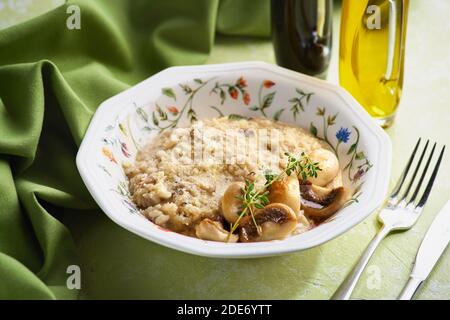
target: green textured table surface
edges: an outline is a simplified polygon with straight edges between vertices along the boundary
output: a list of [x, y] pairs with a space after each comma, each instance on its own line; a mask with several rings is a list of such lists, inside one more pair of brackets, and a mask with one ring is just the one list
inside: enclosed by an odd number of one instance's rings
[[[83, 217], [64, 212], [59, 218], [68, 225], [75, 238], [82, 264], [83, 298], [139, 298], [242, 299], [265, 298], [296, 299], [328, 299], [345, 277], [379, 227], [375, 213], [352, 230], [332, 241], [310, 250], [280, 257], [246, 260], [222, 260], [196, 257], [159, 246], [140, 238], [117, 226], [104, 215], [94, 212], [87, 212]], [[407, 39], [404, 91], [396, 122], [388, 131], [393, 143], [393, 167], [391, 184], [397, 179], [409, 153], [419, 135], [450, 146], [450, 42], [443, 38], [450, 33], [450, 22], [447, 16], [450, 11], [450, 2], [446, 0], [411, 0]], [[412, 230], [391, 235], [379, 247], [354, 292], [353, 298], [372, 299], [395, 299], [408, 278], [420, 241], [436, 213], [450, 197], [450, 161], [447, 153], [433, 191], [421, 218]], [[265, 40], [219, 37], [207, 63], [217, 63], [250, 60], [259, 60], [274, 63], [274, 57], [270, 41]], [[51, 6], [61, 4], [61, 0], [33, 1], [10, 1], [0, 0], [0, 28], [41, 13]], [[450, 299], [450, 250], [447, 250], [416, 297], [424, 299]], [[328, 80], [337, 83], [337, 37], [335, 37], [333, 59]], [[335, 35], [338, 34], [339, 18], [335, 15]], [[260, 276], [265, 273], [272, 275], [268, 279]], [[185, 265], [191, 265], [187, 272]]]

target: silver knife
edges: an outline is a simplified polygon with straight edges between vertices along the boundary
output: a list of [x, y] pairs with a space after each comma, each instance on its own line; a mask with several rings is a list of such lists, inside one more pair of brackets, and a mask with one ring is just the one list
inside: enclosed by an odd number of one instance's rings
[[421, 244], [417, 255], [413, 270], [408, 281], [398, 299], [401, 300], [411, 300], [417, 290], [430, 273], [449, 243], [450, 239], [450, 199], [440, 211], [434, 219]]

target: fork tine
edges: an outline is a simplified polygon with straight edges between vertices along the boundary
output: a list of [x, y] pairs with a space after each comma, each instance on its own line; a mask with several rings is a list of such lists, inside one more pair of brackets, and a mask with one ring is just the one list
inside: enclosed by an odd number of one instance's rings
[[427, 161], [425, 166], [422, 172], [422, 174], [416, 186], [416, 188], [412, 196], [408, 202], [408, 205], [414, 202], [422, 185], [424, 179], [427, 172], [428, 168], [430, 164], [435, 151], [436, 145], [436, 143], [434, 143], [433, 147]]
[[400, 200], [401, 201], [405, 199], [408, 195], [410, 191], [415, 179], [421, 165], [426, 152], [429, 144], [429, 140], [428, 139], [423, 150], [420, 157], [415, 169], [408, 185]]
[[397, 196], [401, 189], [408, 173], [418, 148], [421, 141], [421, 138], [419, 138], [411, 155], [406, 166], [403, 171], [398, 180], [390, 196], [391, 201], [392, 200]]
[[427, 200], [432, 188], [442, 160], [445, 150], [446, 146], [443, 146], [443, 147], [440, 154], [434, 169], [424, 192], [416, 207], [416, 208], [421, 209], [425, 204]]

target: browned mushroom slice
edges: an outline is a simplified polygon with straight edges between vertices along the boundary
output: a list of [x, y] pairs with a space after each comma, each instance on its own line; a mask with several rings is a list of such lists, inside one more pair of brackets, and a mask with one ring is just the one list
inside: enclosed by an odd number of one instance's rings
[[239, 199], [242, 195], [242, 191], [245, 186], [243, 182], [235, 182], [230, 184], [225, 192], [221, 201], [222, 214], [225, 219], [230, 223], [235, 223], [238, 218], [241, 211], [242, 201]]
[[268, 196], [270, 203], [281, 203], [287, 205], [297, 214], [300, 210], [300, 192], [299, 183], [298, 179], [296, 175], [292, 174], [291, 176], [287, 176], [280, 180], [273, 182], [269, 189], [269, 196]]
[[340, 187], [332, 189], [316, 186], [307, 181], [300, 184], [301, 202], [302, 208], [306, 216], [313, 219], [325, 219], [329, 217], [341, 208], [347, 200], [348, 196], [346, 188]]
[[273, 203], [255, 212], [255, 220], [258, 227], [257, 229], [251, 216], [247, 216], [243, 218], [240, 224], [239, 235], [240, 242], [249, 242], [262, 241], [279, 240], [283, 239], [294, 231], [298, 222], [297, 217], [293, 210], [287, 205], [279, 203]]
[[238, 236], [233, 234], [229, 236], [229, 232], [224, 229], [222, 224], [218, 221], [214, 221], [210, 219], [205, 218], [196, 226], [195, 231], [197, 237], [204, 240], [208, 240], [222, 242], [237, 242]]

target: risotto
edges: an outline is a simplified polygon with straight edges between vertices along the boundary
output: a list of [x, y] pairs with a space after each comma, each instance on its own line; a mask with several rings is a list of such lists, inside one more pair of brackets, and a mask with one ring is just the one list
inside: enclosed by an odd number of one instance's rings
[[[161, 132], [138, 152], [134, 163], [123, 166], [129, 181], [129, 188], [133, 201], [147, 218], [158, 225], [173, 231], [207, 240], [230, 242], [262, 241], [280, 239], [291, 234], [307, 230], [336, 211], [347, 198], [346, 190], [342, 186], [341, 174], [338, 160], [326, 143], [312, 135], [304, 129], [264, 119], [231, 119], [224, 117], [199, 121], [186, 128], [175, 128]], [[308, 173], [307, 168], [315, 171]]]

